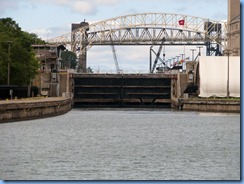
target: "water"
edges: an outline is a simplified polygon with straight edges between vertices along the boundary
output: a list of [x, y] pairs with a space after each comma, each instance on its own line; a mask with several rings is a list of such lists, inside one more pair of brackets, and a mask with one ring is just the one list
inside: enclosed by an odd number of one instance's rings
[[240, 114], [212, 113], [182, 112], [166, 110], [143, 110], [121, 109], [93, 110], [75, 109], [64, 115], [50, 118], [20, 122], [0, 124], [0, 179], [5, 180], [124, 180], [240, 180]]

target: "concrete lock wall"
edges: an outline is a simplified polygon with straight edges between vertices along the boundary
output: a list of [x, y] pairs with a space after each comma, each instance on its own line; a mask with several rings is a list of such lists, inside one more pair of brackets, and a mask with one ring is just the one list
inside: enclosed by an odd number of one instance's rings
[[201, 100], [181, 99], [180, 101], [181, 105], [182, 103], [181, 110], [192, 111], [197, 111], [216, 112], [227, 112], [236, 113], [240, 113], [240, 101], [230, 100], [222, 101], [224, 100]]
[[37, 100], [9, 101], [4, 101], [0, 102], [1, 106], [0, 107], [0, 123], [2, 122], [6, 122], [22, 120], [38, 118], [41, 118], [63, 114], [71, 110], [71, 100], [68, 98], [44, 98], [42, 99]]

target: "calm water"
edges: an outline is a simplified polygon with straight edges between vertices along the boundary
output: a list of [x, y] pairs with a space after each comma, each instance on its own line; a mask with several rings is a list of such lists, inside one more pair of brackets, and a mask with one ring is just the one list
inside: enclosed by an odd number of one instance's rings
[[162, 110], [144, 110], [122, 109], [93, 110], [75, 109], [64, 115], [50, 118], [20, 122], [0, 124], [0, 179], [5, 180], [108, 180], [236, 180], [240, 179], [240, 114], [181, 112]]

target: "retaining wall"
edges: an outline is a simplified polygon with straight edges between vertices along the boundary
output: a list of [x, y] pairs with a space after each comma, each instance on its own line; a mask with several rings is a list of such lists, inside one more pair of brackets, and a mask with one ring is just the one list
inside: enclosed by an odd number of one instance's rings
[[71, 110], [71, 100], [68, 98], [64, 98], [59, 97], [55, 98], [45, 98], [41, 99], [25, 100], [18, 100], [4, 101], [0, 101], [0, 123], [2, 122], [6, 122], [24, 120], [30, 119], [41, 118], [63, 114]]
[[190, 100], [182, 99], [180, 100], [179, 101], [181, 110], [194, 111], [200, 111], [217, 112], [227, 112], [240, 113], [240, 101], [238, 100]]

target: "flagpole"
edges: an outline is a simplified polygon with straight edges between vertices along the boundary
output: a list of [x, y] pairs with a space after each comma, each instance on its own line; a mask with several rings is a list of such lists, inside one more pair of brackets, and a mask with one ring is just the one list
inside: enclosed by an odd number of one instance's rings
[[[186, 57], [185, 52], [185, 40], [184, 43], [184, 62], [185, 60], [185, 55]], [[186, 24], [185, 19], [184, 17], [184, 25], [183, 25], [186, 33], [186, 31], [185, 22]]]
[[185, 59], [185, 42], [184, 44], [184, 61]]
[[[183, 29], [182, 30], [186, 32], [185, 23], [185, 18], [183, 17], [184, 18], [178, 21], [178, 22], [180, 26], [183, 26]], [[184, 42], [183, 44], [184, 46], [184, 51], [183, 49], [184, 53], [183, 51], [184, 55], [185, 56], [185, 40], [182, 39], [182, 42]], [[185, 61], [185, 57], [184, 58]], [[184, 33], [184, 32], [183, 31], [183, 33]], [[183, 59], [183, 58], [182, 57], [182, 59]]]

